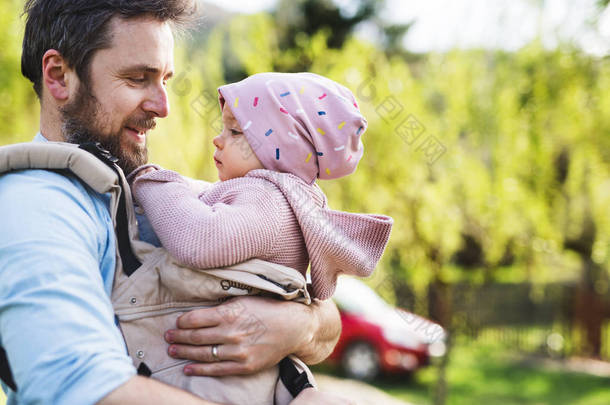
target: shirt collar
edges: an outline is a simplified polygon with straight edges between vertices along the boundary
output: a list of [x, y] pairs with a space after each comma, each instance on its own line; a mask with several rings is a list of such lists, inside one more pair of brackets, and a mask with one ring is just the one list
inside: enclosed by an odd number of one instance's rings
[[43, 136], [39, 131], [34, 138], [33, 141], [36, 142], [49, 142], [49, 140]]

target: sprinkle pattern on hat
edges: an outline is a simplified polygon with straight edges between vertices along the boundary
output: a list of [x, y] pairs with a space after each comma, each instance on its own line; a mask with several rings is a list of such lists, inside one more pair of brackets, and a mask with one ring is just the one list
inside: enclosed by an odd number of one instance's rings
[[[250, 119], [243, 128], [243, 130], [249, 129], [253, 122]], [[280, 160], [280, 149], [276, 147], [276, 160]], [[295, 139], [299, 139], [297, 135], [289, 131], [288, 132], [289, 136]], [[345, 145], [344, 145], [334, 148], [335, 151], [340, 151], [345, 149]], [[286, 97], [292, 93], [288, 91], [280, 94], [280, 97]], [[259, 97], [255, 97], [253, 104], [254, 108], [258, 105]], [[233, 106], [237, 108], [239, 104], [239, 97], [236, 98]], [[280, 111], [285, 114], [290, 114], [284, 107], [280, 107]], [[327, 133], [319, 127], [317, 130], [321, 135], [325, 135]], [[338, 129], [341, 129], [345, 126], [346, 122], [344, 121], [339, 124]], [[268, 137], [274, 132], [270, 128], [265, 135]], [[322, 116], [326, 115], [326, 111], [318, 111], [318, 115]], [[299, 91], [300, 95], [304, 93], [305, 88], [303, 85]], [[321, 100], [327, 97], [326, 92], [318, 98]], [[349, 101], [344, 97], [338, 94], [337, 97], [345, 101]], [[363, 127], [361, 125], [357, 132], [358, 135], [362, 131]], [[310, 161], [312, 154], [310, 153], [307, 158], [306, 162]], [[330, 176], [331, 172], [328, 167], [325, 172]], [[323, 152], [317, 152], [317, 156], [323, 156]], [[304, 112], [303, 108], [296, 111], [299, 112]], [[356, 103], [354, 103], [354, 107], [358, 108]], [[348, 161], [353, 157], [350, 155]]]

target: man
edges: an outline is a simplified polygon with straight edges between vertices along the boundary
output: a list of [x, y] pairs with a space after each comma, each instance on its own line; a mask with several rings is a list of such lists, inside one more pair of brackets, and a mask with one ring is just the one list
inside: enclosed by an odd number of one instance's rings
[[[8, 390], [8, 403], [99, 404], [194, 404], [207, 402], [153, 380], [137, 376], [115, 323], [109, 297], [116, 263], [115, 237], [108, 211], [108, 199], [86, 187], [70, 174], [39, 170], [27, 170], [0, 177], [0, 210], [2, 217], [0, 240], [0, 343], [6, 351], [18, 391]], [[34, 141], [99, 142], [115, 156], [126, 173], [147, 161], [146, 138], [158, 119], [169, 114], [166, 84], [173, 74], [173, 30], [192, 15], [193, 6], [189, 0], [27, 0], [25, 8], [27, 20], [23, 45], [22, 72], [33, 84], [41, 103], [40, 132]], [[185, 367], [186, 374], [215, 376], [250, 373], [276, 364], [291, 352], [310, 364], [320, 361], [329, 354], [338, 338], [340, 323], [336, 307], [330, 302], [318, 302], [311, 306], [247, 296], [238, 301], [243, 309], [256, 315], [267, 331], [253, 344], [247, 346], [250, 331], [229, 323], [217, 308], [192, 311], [179, 318], [177, 329], [166, 332], [170, 355], [200, 362]], [[310, 389], [305, 389], [294, 403], [312, 403], [319, 401]], [[218, 346], [218, 352], [212, 355], [211, 345]]]

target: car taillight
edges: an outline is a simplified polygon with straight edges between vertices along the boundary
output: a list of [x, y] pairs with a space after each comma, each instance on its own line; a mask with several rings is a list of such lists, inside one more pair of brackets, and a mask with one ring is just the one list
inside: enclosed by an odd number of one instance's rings
[[416, 355], [408, 352], [403, 352], [396, 350], [388, 350], [384, 356], [385, 361], [391, 366], [395, 367], [399, 367], [403, 368], [407, 370], [412, 370], [418, 367], [419, 361]]

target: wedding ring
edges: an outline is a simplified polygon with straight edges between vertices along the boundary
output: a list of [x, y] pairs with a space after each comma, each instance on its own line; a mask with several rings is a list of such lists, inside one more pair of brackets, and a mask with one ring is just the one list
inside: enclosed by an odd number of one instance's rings
[[218, 354], [218, 345], [214, 344], [216, 345], [212, 345], [211, 348], [212, 357], [213, 357], [215, 361], [219, 361], [220, 360]]

